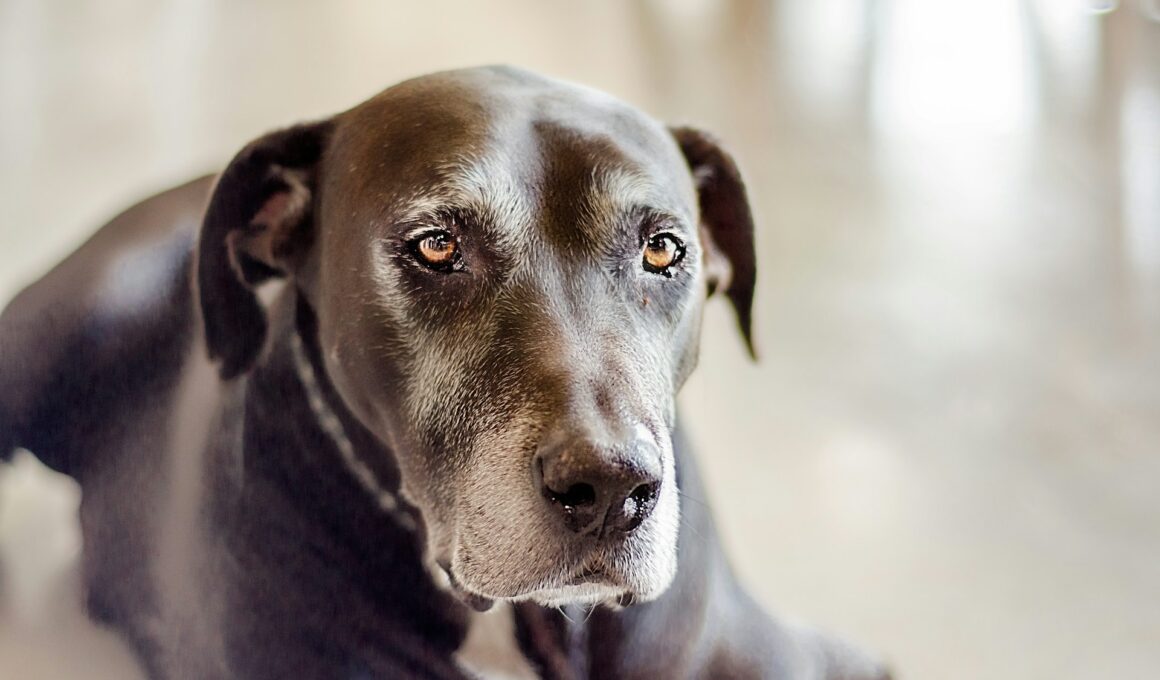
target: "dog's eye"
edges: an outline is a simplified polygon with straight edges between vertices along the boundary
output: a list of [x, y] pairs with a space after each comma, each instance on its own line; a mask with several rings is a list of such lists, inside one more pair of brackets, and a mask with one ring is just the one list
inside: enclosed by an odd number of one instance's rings
[[410, 242], [411, 251], [418, 260], [427, 267], [440, 271], [449, 271], [461, 269], [461, 256], [457, 240], [449, 232], [441, 230], [423, 232]]
[[685, 251], [684, 245], [672, 234], [667, 232], [657, 234], [651, 237], [646, 244], [642, 260], [644, 269], [652, 273], [667, 274], [667, 270], [676, 264], [683, 258]]

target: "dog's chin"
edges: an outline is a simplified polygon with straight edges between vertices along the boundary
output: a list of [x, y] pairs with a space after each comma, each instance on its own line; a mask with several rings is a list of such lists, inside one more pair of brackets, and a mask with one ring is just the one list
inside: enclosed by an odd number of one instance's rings
[[632, 597], [623, 587], [604, 583], [584, 583], [584, 584], [537, 590], [511, 599], [515, 601], [530, 601], [545, 607], [555, 608], [574, 605], [587, 606], [605, 603], [623, 603], [626, 597]]
[[583, 568], [563, 578], [551, 580], [550, 584], [526, 589], [515, 587], [498, 594], [471, 587], [469, 580], [459, 578], [453, 568], [446, 571], [447, 583], [454, 594], [467, 605], [478, 610], [487, 610], [495, 601], [530, 602], [546, 607], [589, 606], [604, 604], [619, 607], [654, 600], [667, 590], [675, 575], [675, 570], [669, 569], [662, 575], [658, 573], [659, 569], [642, 568], [634, 571], [634, 575], [650, 574], [652, 578], [637, 579], [589, 568]]
[[594, 582], [540, 589], [509, 596], [499, 596], [491, 597], [467, 590], [451, 576], [450, 581], [451, 589], [464, 604], [479, 611], [486, 611], [497, 601], [520, 602], [531, 602], [544, 607], [554, 608], [570, 606], [591, 606], [602, 604], [621, 607], [651, 599], [655, 597], [641, 597], [621, 586], [608, 583]]

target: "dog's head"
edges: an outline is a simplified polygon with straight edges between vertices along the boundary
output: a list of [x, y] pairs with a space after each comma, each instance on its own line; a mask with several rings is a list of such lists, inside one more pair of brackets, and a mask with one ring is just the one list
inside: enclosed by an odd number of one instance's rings
[[273, 133], [244, 148], [218, 181], [199, 243], [198, 279], [208, 345], [226, 379], [240, 375], [256, 361], [264, 344], [265, 320], [251, 286], [271, 276], [289, 277], [318, 317], [318, 340], [325, 371], [348, 408], [396, 454], [405, 496], [423, 512], [429, 551], [464, 591], [485, 598], [531, 599], [549, 605], [630, 597], [646, 601], [662, 593], [675, 575], [679, 506], [671, 441], [676, 394], [696, 363], [702, 300], [719, 289], [732, 301], [747, 343], [755, 272], [751, 219], [743, 185], [731, 159], [702, 132], [669, 128], [607, 95], [513, 69], [485, 68], [427, 76], [400, 84], [334, 119]]

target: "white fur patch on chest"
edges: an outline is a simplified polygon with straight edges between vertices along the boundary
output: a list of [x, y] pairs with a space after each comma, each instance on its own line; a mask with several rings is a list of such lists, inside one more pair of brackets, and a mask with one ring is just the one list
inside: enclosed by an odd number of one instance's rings
[[460, 667], [471, 676], [487, 680], [534, 680], [539, 677], [519, 648], [517, 640], [513, 607], [507, 602], [497, 602], [488, 612], [472, 612], [468, 634], [463, 644], [456, 653], [456, 659]]

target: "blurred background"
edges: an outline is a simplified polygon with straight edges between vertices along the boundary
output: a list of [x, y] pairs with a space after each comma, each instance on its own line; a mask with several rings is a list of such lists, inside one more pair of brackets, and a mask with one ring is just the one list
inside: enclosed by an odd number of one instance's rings
[[[105, 220], [140, 197], [224, 164], [236, 149], [265, 130], [344, 109], [402, 78], [451, 67], [504, 61], [604, 89], [668, 121], [694, 123], [719, 133], [745, 170], [759, 223], [758, 364], [747, 362], [724, 304], [709, 306], [701, 366], [681, 397], [727, 546], [745, 582], [771, 610], [843, 633], [885, 654], [904, 678], [1143, 678], [1160, 669], [1160, 0], [823, 0], [772, 2], [741, 0], [524, 1], [391, 3], [368, 0], [0, 0], [0, 304], [53, 265]], [[87, 623], [78, 605], [76, 487], [24, 456], [0, 472], [0, 676], [7, 678], [139, 678], [140, 673], [116, 637]]]

